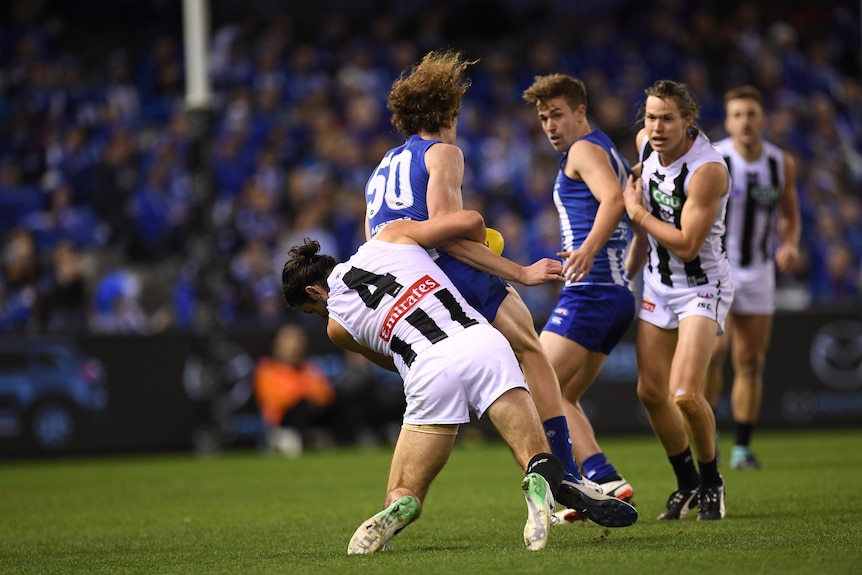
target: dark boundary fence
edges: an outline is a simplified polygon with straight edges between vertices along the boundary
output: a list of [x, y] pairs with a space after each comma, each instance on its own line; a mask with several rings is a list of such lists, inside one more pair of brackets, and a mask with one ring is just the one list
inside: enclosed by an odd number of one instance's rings
[[[220, 358], [223, 367], [219, 381], [203, 382], [197, 375], [194, 362], [194, 335], [184, 333], [166, 333], [154, 336], [83, 335], [65, 339], [84, 355], [100, 360], [106, 374], [109, 400], [107, 408], [97, 417], [82, 418], [74, 443], [63, 453], [110, 453], [201, 450], [256, 445], [263, 430], [251, 396], [251, 371], [257, 359], [269, 352], [274, 333], [270, 330], [230, 333]], [[846, 308], [832, 311], [781, 313], [775, 317], [774, 333], [767, 361], [760, 429], [789, 429], [862, 426], [862, 310]], [[597, 381], [582, 401], [598, 435], [652, 433], [636, 395], [637, 363], [633, 329], [610, 356]], [[309, 327], [312, 356], [334, 380], [344, 367], [344, 354], [327, 340], [322, 326]], [[23, 426], [18, 437], [0, 437], [0, 456], [29, 455], [37, 452], [23, 437], [26, 430]], [[719, 428], [730, 430], [730, 370], [728, 365], [725, 389], [716, 413]], [[7, 396], [12, 376], [0, 366], [0, 412], [8, 416], [16, 410], [15, 402]], [[483, 421], [475, 424], [485, 435], [492, 431]], [[43, 338], [24, 338], [35, 347], [41, 345]]]

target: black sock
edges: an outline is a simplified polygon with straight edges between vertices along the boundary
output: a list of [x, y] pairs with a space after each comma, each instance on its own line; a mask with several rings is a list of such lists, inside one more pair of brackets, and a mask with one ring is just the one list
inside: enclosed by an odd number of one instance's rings
[[750, 443], [752, 432], [753, 432], [754, 424], [745, 424], [736, 422], [735, 425], [736, 429], [735, 434], [735, 445], [748, 447]]
[[700, 482], [700, 478], [692, 456], [690, 448], [687, 447], [683, 452], [677, 455], [668, 457], [677, 478], [678, 490], [685, 490], [690, 491], [698, 488]]
[[709, 487], [721, 485], [723, 481], [718, 471], [717, 464], [717, 458], [715, 458], [710, 462], [704, 462], [698, 461], [698, 466], [700, 471], [701, 485], [705, 487]]
[[552, 494], [556, 494], [562, 481], [564, 473], [564, 464], [559, 458], [549, 453], [540, 453], [532, 457], [527, 467], [526, 473], [536, 473], [542, 476], [548, 483], [552, 490]]

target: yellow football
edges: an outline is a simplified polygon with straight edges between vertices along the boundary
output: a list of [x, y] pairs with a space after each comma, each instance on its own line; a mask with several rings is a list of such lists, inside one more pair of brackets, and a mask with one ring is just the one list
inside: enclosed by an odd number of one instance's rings
[[492, 228], [486, 228], [486, 238], [484, 244], [498, 255], [502, 254], [504, 247], [504, 238], [498, 231]]

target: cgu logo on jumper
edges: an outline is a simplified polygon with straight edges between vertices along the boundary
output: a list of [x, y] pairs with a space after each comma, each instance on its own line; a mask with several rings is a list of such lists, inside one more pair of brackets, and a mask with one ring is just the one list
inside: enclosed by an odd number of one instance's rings
[[682, 207], [683, 202], [682, 198], [662, 191], [659, 187], [659, 182], [650, 180], [650, 195], [653, 200], [663, 207], [668, 208], [674, 212], [679, 211]]
[[774, 186], [751, 186], [749, 189], [749, 194], [759, 205], [768, 207], [776, 204], [780, 195], [780, 189]]

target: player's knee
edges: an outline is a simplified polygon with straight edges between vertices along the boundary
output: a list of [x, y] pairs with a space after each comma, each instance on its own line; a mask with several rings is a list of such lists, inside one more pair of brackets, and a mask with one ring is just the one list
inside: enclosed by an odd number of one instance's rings
[[684, 415], [695, 415], [701, 408], [702, 401], [697, 395], [689, 391], [683, 390], [677, 390], [673, 398], [674, 402]]
[[418, 433], [422, 433], [434, 435], [457, 436], [459, 429], [459, 424], [416, 424], [404, 423], [402, 425], [402, 429]]
[[734, 368], [736, 373], [750, 379], [755, 377], [762, 373], [765, 363], [765, 356], [758, 354], [747, 354], [739, 357]]
[[538, 354], [542, 354], [543, 350], [539, 339], [525, 330], [517, 329], [505, 334], [514, 352], [520, 361], [523, 361], [523, 358]]
[[640, 401], [645, 408], [649, 409], [654, 406], [665, 404], [667, 400], [667, 389], [661, 386], [653, 385], [645, 378], [641, 378], [638, 382], [637, 389], [637, 394]]
[[523, 304], [513, 306], [504, 304], [499, 310], [497, 317], [491, 324], [496, 328], [506, 337], [519, 360], [525, 355], [532, 354], [544, 354], [538, 334], [533, 326], [532, 316]]

